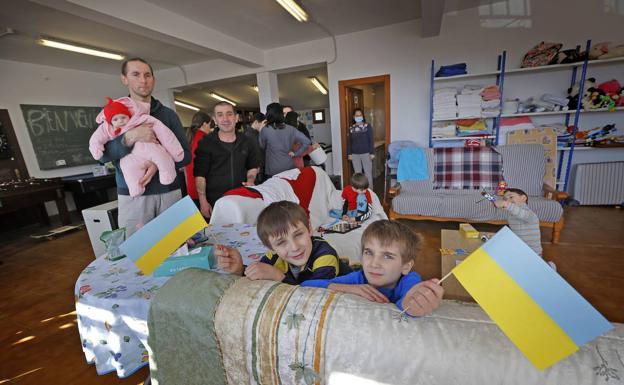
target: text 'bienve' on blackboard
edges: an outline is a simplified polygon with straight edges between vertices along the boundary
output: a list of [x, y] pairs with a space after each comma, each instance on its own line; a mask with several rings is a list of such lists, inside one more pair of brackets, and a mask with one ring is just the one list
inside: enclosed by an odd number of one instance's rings
[[40, 136], [48, 133], [61, 131], [66, 132], [73, 129], [93, 129], [97, 113], [84, 109], [56, 111], [43, 108], [41, 109], [32, 109], [27, 112], [26, 122], [31, 131], [34, 136]]

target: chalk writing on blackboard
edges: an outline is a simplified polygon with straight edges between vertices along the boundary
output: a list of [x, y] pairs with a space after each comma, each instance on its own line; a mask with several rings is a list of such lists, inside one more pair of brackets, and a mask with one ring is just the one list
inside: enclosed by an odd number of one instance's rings
[[88, 140], [97, 127], [95, 119], [101, 108], [97, 107], [67, 106], [39, 105], [21, 105], [25, 121], [39, 165], [42, 170], [76, 166], [96, 163], [88, 149]]

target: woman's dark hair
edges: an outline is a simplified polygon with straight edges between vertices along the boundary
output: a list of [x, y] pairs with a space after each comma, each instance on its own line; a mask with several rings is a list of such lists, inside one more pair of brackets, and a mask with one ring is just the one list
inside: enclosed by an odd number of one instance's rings
[[195, 133], [204, 123], [208, 123], [209, 124], [211, 120], [210, 116], [207, 113], [200, 111], [198, 112], [197, 112], [193, 115], [190, 128], [192, 133], [195, 134]]
[[211, 120], [210, 116], [203, 112], [199, 111], [193, 115], [190, 127], [185, 130], [185, 134], [189, 143], [191, 143], [196, 133], [201, 126], [205, 123], [210, 124]]
[[297, 128], [298, 124], [298, 120], [299, 114], [294, 111], [291, 111], [287, 113], [285, 117], [285, 123], [296, 128]]
[[[366, 122], [366, 117], [365, 117], [363, 109], [359, 108], [355, 108], [353, 111], [353, 116], [355, 116], [355, 113], [358, 111], [362, 113], [363, 121], [364, 122]], [[352, 118], [352, 124], [354, 124], [356, 123], [354, 118]]]
[[284, 108], [278, 103], [272, 103], [266, 106], [266, 115], [267, 125], [270, 125], [277, 129], [284, 129], [284, 115], [282, 109]]

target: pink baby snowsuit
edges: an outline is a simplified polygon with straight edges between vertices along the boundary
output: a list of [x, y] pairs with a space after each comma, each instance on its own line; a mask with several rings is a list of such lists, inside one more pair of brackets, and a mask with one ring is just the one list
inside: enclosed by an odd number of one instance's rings
[[93, 157], [98, 161], [103, 155], [105, 143], [134, 128], [144, 124], [150, 125], [159, 143], [153, 143], [135, 142], [131, 153], [123, 157], [120, 161], [120, 166], [132, 198], [144, 194], [145, 188], [138, 183], [145, 174], [150, 160], [158, 167], [160, 183], [166, 185], [173, 183], [176, 177], [174, 161], [182, 161], [184, 154], [182, 147], [173, 132], [157, 119], [149, 115], [149, 104], [136, 102], [127, 96], [114, 100], [125, 105], [132, 114], [129, 121], [119, 132], [115, 132], [115, 128], [107, 121], [103, 111], [98, 114], [96, 121], [100, 125], [91, 137], [89, 143], [89, 149]]

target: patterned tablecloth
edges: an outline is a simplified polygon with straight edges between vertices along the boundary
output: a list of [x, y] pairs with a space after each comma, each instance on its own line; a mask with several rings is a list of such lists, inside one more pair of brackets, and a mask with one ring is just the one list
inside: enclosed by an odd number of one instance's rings
[[[147, 336], [148, 338], [147, 319], [151, 299], [170, 277], [158, 277], [144, 276], [127, 257], [117, 261], [110, 261], [105, 255], [91, 262], [79, 276], [75, 286], [76, 307], [80, 337], [87, 362], [95, 364], [97, 373], [101, 375], [115, 371], [120, 378], [127, 377], [148, 363]], [[234, 225], [214, 225], [206, 234], [227, 246], [238, 248], [247, 264], [259, 259], [266, 249], [258, 238], [255, 226], [243, 224]]]

